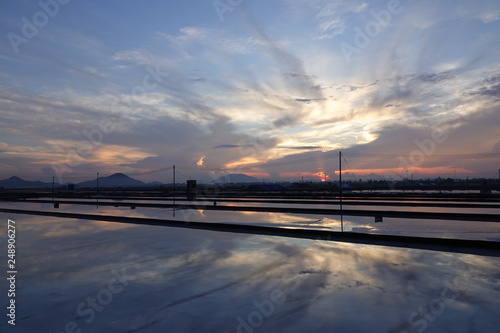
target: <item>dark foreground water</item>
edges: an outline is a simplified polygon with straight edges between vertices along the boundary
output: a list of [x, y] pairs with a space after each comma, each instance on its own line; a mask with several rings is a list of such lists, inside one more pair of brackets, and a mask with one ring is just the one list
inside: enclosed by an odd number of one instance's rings
[[[0, 214], [1, 226], [2, 262], [7, 263], [6, 227], [8, 219], [16, 221], [17, 268], [16, 283], [16, 329], [7, 323], [6, 313], [0, 317], [0, 331], [5, 332], [155, 332], [458, 332], [495, 332], [500, 324], [498, 313], [500, 306], [500, 258], [405, 249], [203, 231], [46, 217]], [[311, 217], [290, 216], [285, 220], [283, 215], [266, 223], [303, 223]], [[6, 312], [6, 269], [2, 268], [0, 311]], [[125, 214], [149, 215], [148, 211], [112, 208]], [[245, 221], [265, 221], [262, 215], [251, 213]], [[208, 214], [198, 211], [197, 219]]]

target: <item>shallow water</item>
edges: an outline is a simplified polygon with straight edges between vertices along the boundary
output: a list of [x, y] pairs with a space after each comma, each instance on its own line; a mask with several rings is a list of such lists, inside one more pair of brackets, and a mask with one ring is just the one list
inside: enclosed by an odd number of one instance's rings
[[[61, 218], [5, 214], [0, 213], [2, 222], [9, 218], [16, 221], [18, 252], [17, 317], [16, 332], [63, 332], [68, 324], [87, 332], [276, 332], [417, 332], [424, 329], [429, 332], [494, 332], [500, 322], [497, 313], [500, 296], [499, 258], [363, 245], [236, 234]], [[0, 330], [6, 329], [5, 315], [1, 316]], [[108, 213], [126, 212], [120, 208], [111, 208]], [[149, 215], [145, 212], [127, 210], [128, 213]], [[5, 309], [5, 298], [1, 299], [0, 308]], [[254, 218], [260, 214], [249, 214]]]
[[[125, 207], [61, 204], [59, 208], [55, 209], [52, 204], [44, 203], [2, 203], [1, 207], [49, 211], [136, 217], [144, 217], [194, 222], [221, 223], [232, 223], [292, 228], [300, 228], [338, 231], [342, 230], [347, 231], [426, 237], [500, 241], [500, 223], [492, 222], [464, 221], [455, 221], [432, 219], [384, 218], [382, 223], [375, 223], [375, 217], [307, 214], [274, 213], [270, 212], [223, 211], [195, 209], [151, 208], [139, 207], [132, 209]], [[394, 207], [417, 212], [425, 209], [417, 207]], [[450, 211], [445, 208], [425, 208], [426, 211]], [[475, 209], [482, 213], [492, 213], [493, 209]], [[469, 210], [461, 211], [465, 213], [472, 212]], [[383, 209], [388, 210], [389, 206]]]

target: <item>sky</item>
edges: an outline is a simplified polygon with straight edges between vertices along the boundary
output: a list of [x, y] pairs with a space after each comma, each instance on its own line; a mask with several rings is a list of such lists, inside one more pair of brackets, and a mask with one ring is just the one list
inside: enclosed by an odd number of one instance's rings
[[337, 180], [340, 154], [347, 180], [375, 178], [384, 179], [447, 177], [498, 177], [500, 163], [500, 5], [499, 1], [405, 0], [374, 1], [328, 0], [253, 0], [87, 1], [63, 0], [19, 1], [7, 0], [0, 3], [0, 180], [15, 175], [27, 180], [78, 182], [94, 178], [98, 171], [102, 176], [120, 172], [144, 181], [172, 182], [172, 165], [176, 165], [177, 182], [191, 178], [207, 182], [229, 173], [242, 173], [262, 179], [283, 180]]

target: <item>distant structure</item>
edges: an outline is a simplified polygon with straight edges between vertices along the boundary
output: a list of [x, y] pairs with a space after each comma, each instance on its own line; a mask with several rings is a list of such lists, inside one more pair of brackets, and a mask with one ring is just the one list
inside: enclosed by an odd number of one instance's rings
[[187, 180], [187, 191], [188, 193], [192, 192], [196, 192], [197, 185], [197, 181], [195, 180]]
[[187, 197], [190, 201], [191, 200], [195, 199], [197, 192], [197, 181], [195, 180], [187, 180]]
[[285, 187], [282, 186], [278, 184], [253, 184], [246, 187], [246, 190], [251, 191], [280, 191], [285, 190]]

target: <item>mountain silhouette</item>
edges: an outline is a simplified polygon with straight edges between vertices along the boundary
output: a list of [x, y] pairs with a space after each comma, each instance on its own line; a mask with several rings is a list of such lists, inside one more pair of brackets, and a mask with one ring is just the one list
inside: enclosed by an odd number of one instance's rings
[[229, 174], [221, 177], [214, 181], [214, 183], [238, 183], [255, 182], [259, 182], [259, 179], [258, 179], [254, 177], [243, 174], [236, 173], [234, 174]]
[[[122, 173], [116, 173], [106, 177], [99, 177], [99, 187], [140, 187], [146, 185], [144, 182], [134, 179]], [[76, 184], [77, 187], [84, 188], [93, 188], [97, 187], [97, 182], [95, 179]]]
[[[0, 180], [0, 187], [7, 189], [31, 189], [48, 188], [52, 188], [52, 183], [47, 183], [40, 181], [27, 181], [20, 178], [16, 176], [14, 176], [4, 180]], [[57, 187], [60, 184], [56, 184]]]

